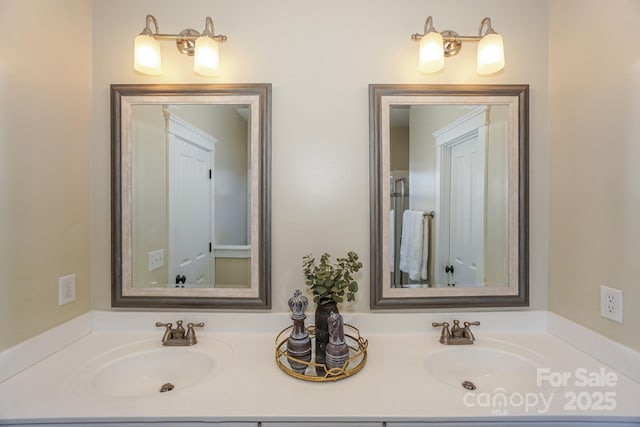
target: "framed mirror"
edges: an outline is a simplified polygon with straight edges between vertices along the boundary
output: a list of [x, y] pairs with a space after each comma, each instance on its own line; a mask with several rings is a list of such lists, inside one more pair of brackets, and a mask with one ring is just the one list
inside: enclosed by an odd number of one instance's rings
[[229, 308], [270, 308], [270, 186], [271, 164], [271, 84], [199, 84], [195, 85], [111, 85], [112, 183], [112, 307]]
[[371, 308], [490, 307], [528, 305], [528, 136], [529, 114], [527, 85], [379, 85], [369, 85], [370, 129], [371, 272]]

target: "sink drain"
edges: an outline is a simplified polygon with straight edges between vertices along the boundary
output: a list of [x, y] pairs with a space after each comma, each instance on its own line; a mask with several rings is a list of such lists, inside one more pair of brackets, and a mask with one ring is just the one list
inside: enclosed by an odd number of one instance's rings
[[159, 391], [161, 392], [161, 393], [170, 391], [174, 389], [176, 387], [172, 384], [170, 383], [166, 383], [162, 385]]
[[476, 387], [474, 383], [468, 380], [461, 383], [462, 387], [468, 390], [476, 390]]

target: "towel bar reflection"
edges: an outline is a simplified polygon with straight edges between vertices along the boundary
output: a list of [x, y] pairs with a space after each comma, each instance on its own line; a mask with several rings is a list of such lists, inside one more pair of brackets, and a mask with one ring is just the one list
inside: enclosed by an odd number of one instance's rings
[[[428, 271], [431, 271], [433, 267], [432, 263], [433, 263], [431, 247], [432, 243], [432, 239], [433, 233], [429, 231], [427, 243], [428, 245], [428, 254], [426, 262], [428, 266]], [[425, 218], [429, 218], [425, 221], [423, 219], [424, 225], [428, 231], [429, 227], [429, 220], [433, 220], [435, 217], [435, 211], [428, 211], [423, 213], [423, 218]], [[427, 280], [431, 284], [428, 286], [433, 286], [432, 279]]]

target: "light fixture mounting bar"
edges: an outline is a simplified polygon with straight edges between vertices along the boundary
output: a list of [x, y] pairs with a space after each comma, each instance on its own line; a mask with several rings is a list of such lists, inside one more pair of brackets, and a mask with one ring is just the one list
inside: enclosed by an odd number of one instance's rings
[[[464, 41], [478, 41], [483, 38], [479, 36], [463, 36], [457, 35], [448, 37], [446, 33], [455, 33], [450, 30], [446, 30], [441, 32], [443, 39], [459, 40]], [[424, 34], [415, 33], [410, 36], [413, 41], [420, 41], [424, 36]]]
[[[198, 38], [201, 34], [195, 30], [191, 29], [184, 30], [186, 31], [192, 31], [196, 33], [186, 35], [178, 34], [152, 34], [153, 38], [161, 40], [177, 40], [183, 38], [194, 39]], [[211, 37], [218, 42], [227, 42], [227, 35], [215, 35]]]
[[[460, 35], [454, 31], [450, 30], [441, 31], [440, 33], [444, 39], [454, 39], [462, 41], [480, 41], [485, 35], [495, 33], [491, 25], [491, 21], [489, 17], [485, 17], [481, 22], [477, 36], [468, 36]], [[436, 31], [432, 23], [432, 16], [428, 16], [425, 22], [424, 30], [424, 34], [415, 33], [410, 36], [413, 41], [419, 41], [429, 32]]]
[[[186, 29], [178, 34], [152, 34], [152, 37], [159, 40], [175, 40], [176, 44], [176, 47], [180, 53], [191, 56], [194, 56], [195, 52], [195, 43], [196, 39], [206, 34], [206, 29], [202, 34], [193, 29]], [[207, 35], [217, 42], [222, 43], [227, 41], [227, 35]]]

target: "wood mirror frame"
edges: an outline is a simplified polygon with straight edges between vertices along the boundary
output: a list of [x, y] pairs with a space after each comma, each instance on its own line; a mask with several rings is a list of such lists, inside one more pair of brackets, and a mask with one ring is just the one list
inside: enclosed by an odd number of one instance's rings
[[[370, 220], [371, 294], [370, 305], [372, 309], [471, 307], [494, 307], [529, 306], [528, 216], [528, 201], [529, 181], [528, 164], [529, 112], [529, 85], [433, 85], [371, 84], [369, 89], [370, 137]], [[508, 178], [508, 284], [504, 287], [462, 288], [430, 287], [418, 289], [390, 288], [389, 244], [389, 213], [384, 209], [390, 207], [383, 199], [390, 196], [389, 182], [390, 172], [383, 168], [390, 169], [389, 158], [389, 123], [389, 115], [390, 105], [415, 105], [429, 104], [509, 105]]]
[[[113, 84], [111, 88], [111, 190], [112, 294], [112, 307], [127, 307], [267, 309], [271, 307], [271, 223], [270, 219], [271, 211], [271, 84], [150, 84], [146, 85], [130, 84]], [[131, 141], [123, 139], [123, 130], [131, 124], [131, 106], [136, 103], [151, 104], [248, 104], [251, 111], [249, 127], [251, 135], [250, 142], [251, 227], [249, 241], [251, 245], [251, 260], [250, 285], [246, 288], [214, 288], [191, 291], [166, 287], [144, 288], [132, 291], [131, 265], [131, 167]]]

